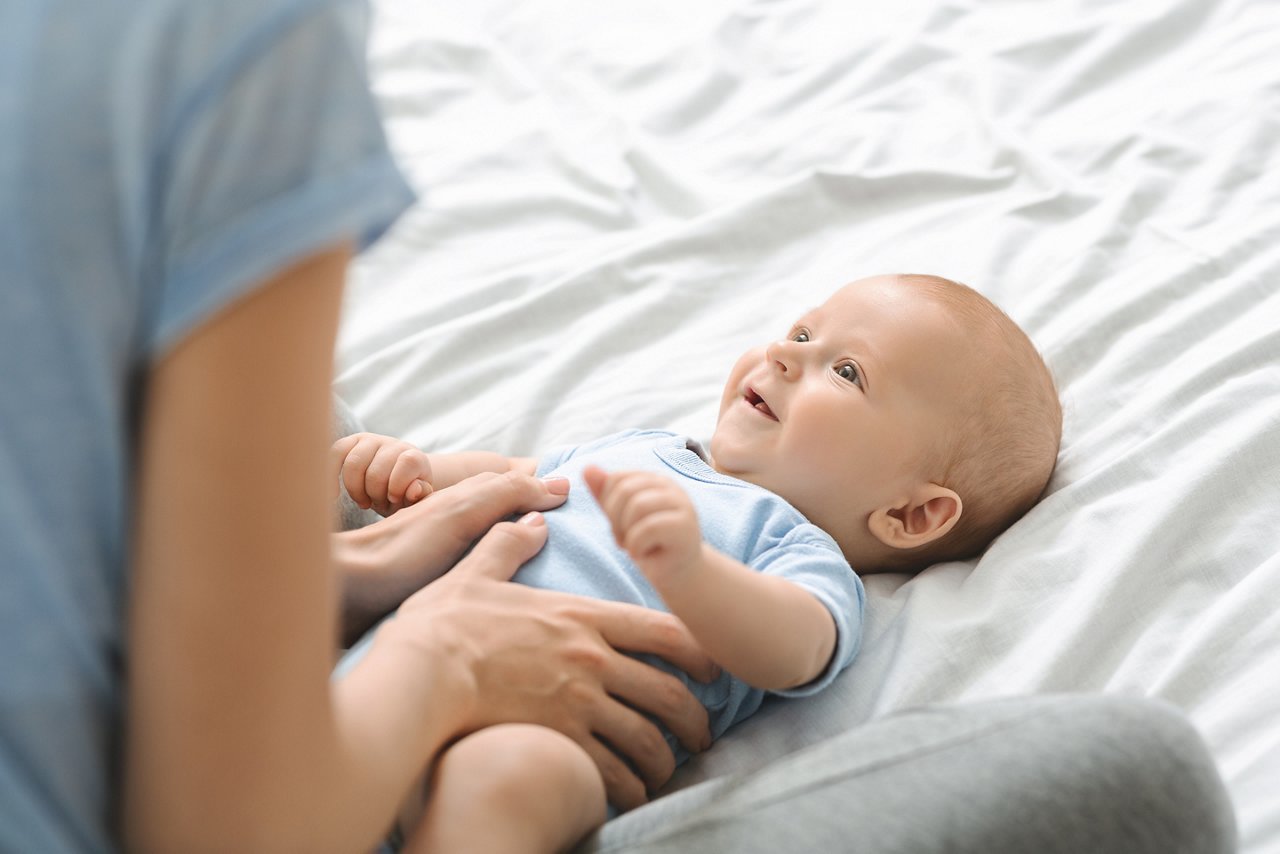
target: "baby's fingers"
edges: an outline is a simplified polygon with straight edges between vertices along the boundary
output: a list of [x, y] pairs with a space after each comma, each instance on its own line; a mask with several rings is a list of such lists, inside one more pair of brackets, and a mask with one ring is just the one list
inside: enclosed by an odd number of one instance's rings
[[595, 466], [588, 466], [584, 471], [584, 479], [610, 523], [615, 537], [621, 543], [625, 530], [623, 521], [625, 508], [640, 485], [637, 472], [619, 472], [607, 473]]
[[[683, 494], [670, 480], [656, 474], [640, 471], [625, 471], [608, 474], [600, 473], [605, 479], [598, 489], [593, 488], [596, 498], [610, 522], [616, 539], [625, 549], [631, 537], [629, 532], [636, 526], [656, 515], [665, 514], [679, 504]], [[590, 487], [596, 475], [584, 473]]]
[[381, 515], [389, 516], [400, 506], [393, 503], [389, 483], [392, 472], [404, 448], [403, 443], [395, 442], [385, 442], [379, 446], [365, 473], [365, 490], [372, 503], [373, 509]]
[[381, 445], [380, 437], [369, 434], [356, 434], [339, 441], [333, 447], [335, 452], [341, 447], [346, 446], [345, 457], [341, 465], [341, 483], [350, 497], [361, 509], [369, 509], [374, 501], [366, 489], [367, 471], [374, 460]]
[[402, 451], [396, 460], [391, 471], [388, 483], [388, 498], [392, 505], [398, 507], [408, 506], [422, 499], [432, 491], [431, 479], [432, 473], [430, 463], [426, 454], [414, 448]]
[[359, 439], [358, 433], [339, 438], [331, 447], [328, 456], [327, 468], [329, 475], [328, 480], [331, 485], [332, 491], [330, 495], [331, 499], [338, 497], [339, 487], [345, 461], [350, 450], [355, 446]]
[[586, 483], [593, 496], [598, 502], [602, 502], [602, 496], [608, 484], [609, 476], [604, 470], [594, 465], [587, 465], [583, 472], [583, 476]]

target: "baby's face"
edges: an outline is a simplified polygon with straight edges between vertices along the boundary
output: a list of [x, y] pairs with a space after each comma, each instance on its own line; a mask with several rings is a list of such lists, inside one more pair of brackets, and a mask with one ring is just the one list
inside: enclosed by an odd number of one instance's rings
[[737, 361], [726, 384], [710, 451], [716, 469], [779, 494], [835, 538], [849, 555], [870, 513], [907, 495], [926, 475], [924, 462], [940, 431], [955, 429], [960, 392], [975, 380], [971, 348], [957, 322], [932, 300], [888, 276], [855, 281], [798, 320], [784, 339], [748, 351]]

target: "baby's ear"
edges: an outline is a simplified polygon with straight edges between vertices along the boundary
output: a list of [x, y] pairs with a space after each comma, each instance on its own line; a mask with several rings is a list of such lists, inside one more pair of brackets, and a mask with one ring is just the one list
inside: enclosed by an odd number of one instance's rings
[[897, 506], [886, 506], [873, 512], [868, 523], [871, 533], [884, 545], [897, 549], [912, 549], [927, 545], [948, 533], [960, 519], [963, 511], [963, 503], [955, 491], [932, 482], [919, 487]]

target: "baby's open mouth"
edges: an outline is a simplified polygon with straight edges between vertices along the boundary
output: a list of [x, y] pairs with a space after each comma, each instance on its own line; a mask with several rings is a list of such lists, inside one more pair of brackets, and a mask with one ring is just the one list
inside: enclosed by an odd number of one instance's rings
[[745, 396], [746, 402], [772, 420], [777, 421], [777, 418], [768, 405], [758, 393], [752, 388], [748, 387]]

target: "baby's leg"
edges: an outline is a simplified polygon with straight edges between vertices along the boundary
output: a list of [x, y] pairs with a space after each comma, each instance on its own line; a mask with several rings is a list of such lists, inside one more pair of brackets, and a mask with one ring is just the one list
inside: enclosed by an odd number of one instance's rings
[[431, 770], [423, 812], [405, 829], [409, 831], [404, 850], [415, 854], [481, 852], [556, 852], [568, 849], [606, 819], [606, 793], [595, 763], [579, 745], [556, 731], [533, 725], [509, 724], [483, 729], [461, 740], [447, 750]]

